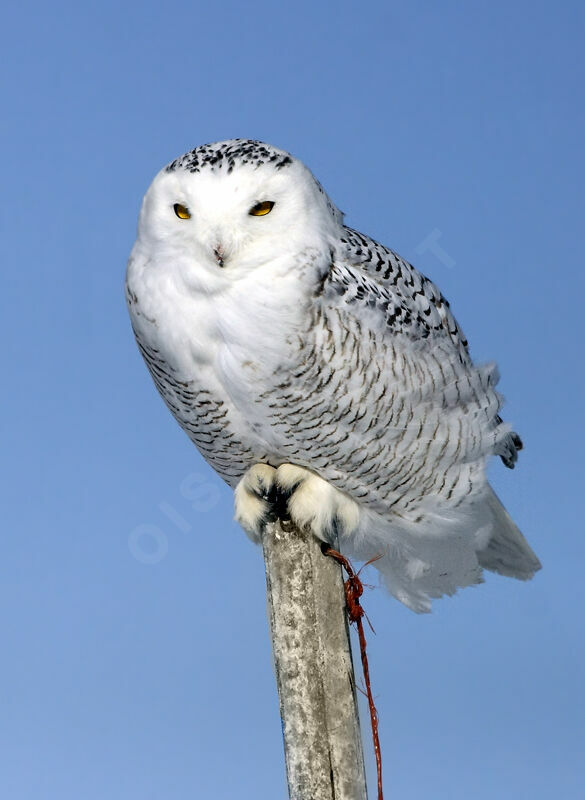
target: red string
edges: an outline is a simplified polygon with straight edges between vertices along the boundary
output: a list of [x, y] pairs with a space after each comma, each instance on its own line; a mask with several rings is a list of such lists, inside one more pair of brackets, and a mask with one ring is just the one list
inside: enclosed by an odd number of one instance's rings
[[[377, 771], [378, 800], [383, 800], [381, 752], [380, 748], [378, 726], [378, 716], [371, 689], [368, 661], [366, 649], [366, 640], [363, 625], [363, 617], [365, 616], [372, 630], [371, 624], [360, 603], [360, 598], [363, 593], [363, 583], [347, 558], [327, 545], [322, 548], [323, 554], [331, 557], [341, 564], [348, 576], [344, 584], [347, 610], [350, 623], [355, 623], [357, 628], [360, 646], [360, 652], [365, 685], [369, 708], [373, 742]], [[368, 564], [377, 559], [373, 558]]]

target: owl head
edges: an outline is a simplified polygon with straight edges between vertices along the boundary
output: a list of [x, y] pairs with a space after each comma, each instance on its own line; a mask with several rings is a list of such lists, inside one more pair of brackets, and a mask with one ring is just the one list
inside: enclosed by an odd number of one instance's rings
[[308, 248], [328, 249], [328, 241], [337, 238], [342, 216], [309, 170], [299, 161], [284, 151], [258, 141], [237, 139], [201, 146], [178, 158], [159, 172], [145, 196], [139, 218], [137, 247], [144, 247], [152, 258], [176, 265], [177, 269], [198, 271], [201, 278], [222, 275], [221, 281], [232, 280], [263, 264], [296, 255]]

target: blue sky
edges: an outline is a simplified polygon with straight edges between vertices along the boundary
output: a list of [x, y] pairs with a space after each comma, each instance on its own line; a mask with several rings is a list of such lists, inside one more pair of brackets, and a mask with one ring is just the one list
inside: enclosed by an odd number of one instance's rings
[[494, 463], [492, 481], [545, 565], [530, 585], [488, 575], [486, 584], [436, 604], [432, 616], [417, 617], [378, 589], [364, 599], [378, 635], [370, 641], [371, 669], [378, 703], [388, 796], [404, 798], [582, 798], [584, 775], [583, 474], [583, 141], [583, 5], [575, 2], [382, 3], [206, 4], [105, 3], [13, 3], [3, 11], [2, 138], [4, 157], [0, 215], [3, 348], [3, 525], [0, 591], [2, 654], [0, 665], [0, 796], [17, 800], [163, 800], [191, 797], [286, 798], [276, 693], [270, 664], [261, 555], [232, 521], [232, 495], [202, 460], [160, 401], [134, 345], [123, 300], [122, 281], [142, 195], [159, 167], [196, 144], [238, 136], [260, 138], [291, 151], [310, 166], [353, 225], [393, 247], [436, 281], [449, 299], [478, 359], [499, 361], [507, 416], [527, 445], [513, 474]]

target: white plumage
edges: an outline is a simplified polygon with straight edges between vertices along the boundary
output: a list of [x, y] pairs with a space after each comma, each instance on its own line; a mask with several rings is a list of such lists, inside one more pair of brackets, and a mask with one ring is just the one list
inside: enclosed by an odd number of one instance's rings
[[364, 559], [381, 554], [377, 564], [392, 594], [416, 611], [428, 611], [431, 599], [481, 581], [482, 568], [528, 580], [541, 565], [487, 483], [486, 460], [494, 453], [512, 468], [521, 440], [500, 420], [495, 366], [473, 366], [461, 331], [437, 287], [396, 254], [343, 224], [343, 217], [306, 167], [283, 151], [252, 140], [233, 140], [199, 147], [170, 164], [157, 175], [145, 197], [127, 273], [127, 299], [135, 335], [157, 387], [175, 417], [212, 466], [235, 489], [236, 517], [254, 540], [258, 538], [276, 489], [288, 499], [288, 510], [295, 523], [311, 525], [316, 535], [327, 540], [336, 532], [343, 550]]

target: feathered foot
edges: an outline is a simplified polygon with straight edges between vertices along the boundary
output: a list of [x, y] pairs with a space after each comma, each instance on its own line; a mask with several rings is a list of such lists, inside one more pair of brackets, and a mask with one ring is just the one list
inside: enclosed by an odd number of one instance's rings
[[235, 491], [235, 517], [252, 540], [258, 543], [261, 539], [262, 528], [269, 519], [289, 517], [298, 528], [310, 528], [315, 536], [323, 541], [332, 542], [337, 532], [341, 537], [353, 533], [359, 525], [360, 514], [358, 505], [346, 495], [309, 470], [290, 464], [284, 464], [275, 469], [263, 463], [250, 468], [240, 481]]
[[251, 540], [256, 543], [260, 543], [263, 528], [266, 523], [274, 515], [274, 485], [276, 470], [267, 464], [260, 463], [252, 466], [240, 480], [234, 491], [235, 519], [242, 527]]

